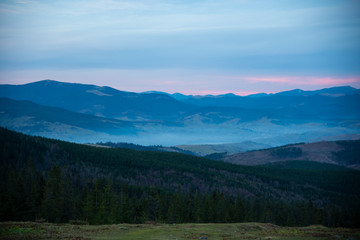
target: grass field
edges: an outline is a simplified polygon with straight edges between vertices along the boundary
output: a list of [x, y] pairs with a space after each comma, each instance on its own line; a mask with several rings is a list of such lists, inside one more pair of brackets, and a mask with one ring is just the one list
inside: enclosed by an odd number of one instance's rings
[[4, 222], [0, 224], [0, 239], [69, 239], [74, 240], [97, 239], [110, 239], [108, 240], [123, 239], [147, 240], [156, 239], [209, 239], [231, 240], [234, 239], [265, 239], [269, 240], [282, 239], [324, 239], [353, 240], [360, 239], [360, 229], [328, 228], [321, 226], [297, 227], [282, 227], [271, 224], [253, 223], [215, 224], [175, 224], [171, 225], [165, 224], [129, 224], [107, 225], [94, 226], [88, 225], [54, 224], [46, 223], [24, 222]]

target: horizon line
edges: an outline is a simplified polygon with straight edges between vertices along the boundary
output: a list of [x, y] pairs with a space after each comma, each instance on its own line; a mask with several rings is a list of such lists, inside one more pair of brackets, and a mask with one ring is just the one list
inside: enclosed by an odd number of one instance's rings
[[360, 90], [360, 89], [353, 86], [349, 85], [334, 86], [316, 89], [307, 89], [295, 88], [283, 91], [272, 92], [268, 91], [259, 92], [253, 91], [235, 91], [231, 92], [225, 91], [218, 91], [210, 90], [194, 91], [198, 93], [185, 93], [177, 91], [168, 91], [170, 92], [156, 90], [136, 91], [123, 90], [112, 86], [104, 85], [100, 85], [89, 83], [78, 82], [70, 81], [62, 81], [51, 79], [43, 79], [43, 80], [27, 82], [25, 83], [12, 84], [6, 83], [0, 83], [0, 85], [17, 85], [17, 86], [36, 83], [45, 81], [54, 82], [74, 84], [89, 85], [101, 87], [109, 87], [119, 91], [127, 92], [131, 92], [141, 94], [152, 93], [169, 94], [167, 95], [179, 94], [187, 96], [215, 96], [232, 95], [244, 97], [248, 96], [261, 94], [265, 94], [269, 95], [298, 90], [305, 91], [305, 92], [310, 91], [314, 91], [326, 89], [345, 87], [350, 87], [354, 89]]

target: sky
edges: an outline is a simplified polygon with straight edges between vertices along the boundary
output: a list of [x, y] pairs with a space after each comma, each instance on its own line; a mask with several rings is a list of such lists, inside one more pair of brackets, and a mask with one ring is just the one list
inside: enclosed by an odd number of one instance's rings
[[0, 5], [0, 84], [22, 84], [47, 79], [68, 82], [86, 83], [113, 87], [121, 90], [137, 92], [156, 90], [172, 93], [179, 92], [186, 94], [221, 94], [230, 92], [241, 95], [263, 92], [276, 92], [298, 88], [308, 90], [347, 85], [360, 88], [360, 0], [304, 0], [300, 1], [278, 0], [141, 0], [51, 0], [1, 0]]

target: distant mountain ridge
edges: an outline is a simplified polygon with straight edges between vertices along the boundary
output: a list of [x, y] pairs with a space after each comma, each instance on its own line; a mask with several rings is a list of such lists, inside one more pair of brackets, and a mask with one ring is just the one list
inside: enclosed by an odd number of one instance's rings
[[101, 87], [93, 85], [60, 82], [51, 80], [45, 80], [37, 82], [21, 85], [0, 85], [0, 97], [5, 97], [17, 100], [28, 100], [43, 105], [63, 108], [72, 111], [110, 118], [127, 118], [133, 120], [153, 119], [151, 118], [157, 115], [156, 119], [166, 119], [169, 114], [175, 113], [182, 111], [186, 108], [186, 104], [177, 101], [170, 97], [163, 94], [139, 94], [131, 92], [120, 91], [110, 87]]
[[317, 95], [321, 94], [330, 95], [334, 95], [334, 97], [341, 95], [350, 94], [356, 94], [360, 93], [360, 90], [350, 86], [339, 86], [337, 87], [325, 88], [318, 90], [308, 90], [296, 89], [284, 91], [276, 93], [257, 93], [243, 96], [237, 95], [233, 93], [229, 93], [216, 95], [207, 94], [209, 95], [188, 95], [180, 93], [174, 93], [172, 94], [164, 92], [158, 91], [147, 91], [142, 93], [153, 93], [169, 95], [178, 100], [182, 100], [192, 98], [205, 98], [209, 97], [213, 98], [232, 97], [240, 97], [244, 98], [251, 97], [267, 97], [277, 95], [287, 96], [312, 95]]
[[340, 103], [344, 102], [353, 109], [360, 110], [360, 104], [354, 100], [359, 100], [360, 90], [347, 86], [342, 87], [329, 88], [313, 91], [305, 91], [298, 89], [272, 94], [266, 94], [262, 93], [246, 96], [227, 95], [209, 96], [195, 96], [183, 97], [179, 100], [185, 103], [192, 104], [199, 106], [235, 107], [247, 109], [266, 109], [277, 110], [298, 108], [300, 110], [305, 108], [312, 107], [312, 103], [317, 102], [319, 105], [328, 107], [330, 105], [335, 106]]
[[217, 112], [216, 116], [210, 116], [212, 122], [224, 121], [228, 118], [247, 118], [258, 119], [262, 117], [277, 118], [294, 118], [301, 119], [305, 117], [313, 118], [318, 116], [331, 118], [335, 115], [341, 118], [360, 118], [360, 90], [348, 86], [323, 89], [315, 91], [292, 90], [275, 94], [259, 95], [255, 97], [243, 97], [232, 94], [227, 94], [215, 96], [189, 96], [178, 94], [168, 94], [154, 91], [145, 93], [137, 93], [120, 91], [109, 87], [101, 87], [93, 85], [66, 83], [49, 80], [45, 80], [22, 85], [0, 85], [0, 96], [17, 100], [28, 100], [43, 105], [63, 108], [72, 111], [110, 118], [114, 118], [126, 120], [138, 120], [181, 121], [199, 114], [207, 119], [212, 112]]
[[292, 96], [307, 95], [307, 96], [323, 94], [328, 95], [333, 95], [334, 97], [347, 94], [358, 94], [360, 93], [360, 89], [357, 89], [350, 86], [339, 86], [341, 87], [324, 88], [324, 89], [309, 91], [305, 91], [300, 89], [296, 89], [288, 91], [281, 92], [274, 94], [269, 94], [271, 95], [275, 95]]

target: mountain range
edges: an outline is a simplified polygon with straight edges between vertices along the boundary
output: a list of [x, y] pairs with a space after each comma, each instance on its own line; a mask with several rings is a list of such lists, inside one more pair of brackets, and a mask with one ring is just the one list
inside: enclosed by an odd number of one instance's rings
[[327, 226], [359, 226], [359, 171], [360, 137], [360, 94], [358, 89], [343, 87], [309, 91], [296, 90], [274, 94], [260, 94], [243, 97], [230, 94], [215, 96], [190, 96], [157, 92], [135, 93], [121, 91], [111, 88], [46, 80], [23, 85], [0, 85], [0, 196], [0, 220], [5, 221], [15, 220], [32, 221], [40, 217], [52, 222], [68, 222], [75, 219], [92, 224], [139, 223], [158, 221], [169, 223], [200, 222], [264, 221], [284, 225], [296, 225], [323, 224]]
[[173, 114], [186, 110], [186, 104], [179, 102], [164, 94], [143, 94], [121, 91], [108, 87], [101, 87], [93, 85], [67, 83], [47, 80], [21, 85], [0, 85], [0, 96], [18, 100], [28, 100], [41, 105], [64, 108], [70, 111], [89, 114], [102, 117], [124, 119], [128, 120], [159, 119], [164, 120]]
[[108, 87], [60, 82], [49, 80], [36, 82], [22, 85], [0, 85], [0, 96], [18, 100], [28, 100], [38, 104], [62, 108], [72, 111], [110, 118], [122, 118], [130, 120], [183, 120], [198, 114], [206, 116], [214, 112], [221, 113], [218, 121], [212, 116], [216, 123], [221, 122], [222, 115], [226, 115], [251, 120], [263, 117], [279, 117], [307, 119], [311, 118], [330, 118], [345, 119], [360, 116], [360, 90], [348, 86], [331, 88], [314, 91], [303, 91], [299, 89], [275, 94], [267, 94], [256, 97], [252, 95], [243, 97], [232, 94], [213, 96], [187, 96], [182, 98], [176, 97], [180, 94], [171, 94], [156, 92], [137, 93], [121, 91]]
[[[127, 142], [145, 145], [159, 145], [170, 146], [174, 145], [215, 144], [252, 142], [256, 145], [273, 147], [298, 142], [310, 142], [322, 140], [353, 139], [360, 138], [360, 90], [348, 86], [331, 88], [312, 91], [295, 90], [273, 94], [259, 94], [242, 97], [232, 94], [213, 96], [196, 96], [155, 92], [136, 93], [121, 91], [108, 87], [46, 80], [22, 85], [0, 85], [0, 121], [0, 126], [34, 135], [46, 136], [76, 142]], [[246, 147], [240, 151], [254, 150]], [[231, 152], [229, 147], [225, 152]]]

